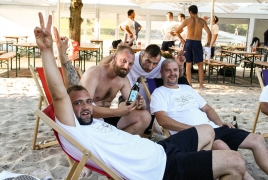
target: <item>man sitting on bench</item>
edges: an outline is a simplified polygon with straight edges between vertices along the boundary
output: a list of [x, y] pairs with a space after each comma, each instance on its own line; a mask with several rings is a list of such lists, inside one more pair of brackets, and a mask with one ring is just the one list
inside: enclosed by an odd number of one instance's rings
[[[96, 156], [103, 160], [107, 165], [119, 174], [125, 179], [179, 179], [183, 180], [188, 179], [215, 179], [219, 178], [238, 179], [242, 179], [245, 173], [245, 164], [241, 156], [236, 152], [228, 150], [222, 151], [210, 151], [214, 137], [213, 129], [207, 125], [197, 126], [181, 132], [162, 141], [155, 143], [147, 139], [136, 135], [132, 135], [121, 130], [100, 120], [93, 119], [93, 111], [92, 98], [85, 88], [79, 85], [75, 85], [66, 90], [54, 59], [52, 45], [53, 41], [50, 30], [52, 23], [52, 16], [50, 15], [48, 19], [47, 27], [45, 27], [43, 17], [39, 12], [39, 16], [41, 28], [37, 27], [34, 30], [36, 41], [42, 55], [42, 61], [48, 86], [52, 97], [55, 111], [56, 121], [62, 128], [80, 143], [92, 152]], [[64, 146], [66, 151], [76, 153], [75, 148], [64, 145], [64, 138], [60, 136]], [[67, 37], [61, 37], [59, 41], [65, 41]], [[53, 32], [58, 33], [55, 27]], [[65, 77], [65, 82], [70, 80]]]
[[[203, 124], [209, 124], [214, 128], [216, 141], [213, 145], [213, 149], [219, 150], [220, 149], [228, 149], [237, 150], [238, 148], [249, 149], [253, 152], [256, 162], [265, 173], [268, 174], [268, 148], [262, 136], [239, 129], [235, 129], [230, 123], [222, 122], [213, 108], [209, 106], [206, 102], [192, 87], [186, 85], [176, 84], [179, 76], [179, 68], [177, 62], [172, 59], [168, 59], [163, 62], [161, 68], [161, 74], [164, 84], [165, 85], [155, 89], [151, 97], [151, 103], [150, 105], [151, 111], [155, 116], [159, 124], [163, 127], [169, 130], [169, 132], [173, 135], [181, 131]], [[246, 173], [245, 179], [253, 179], [249, 173]]]

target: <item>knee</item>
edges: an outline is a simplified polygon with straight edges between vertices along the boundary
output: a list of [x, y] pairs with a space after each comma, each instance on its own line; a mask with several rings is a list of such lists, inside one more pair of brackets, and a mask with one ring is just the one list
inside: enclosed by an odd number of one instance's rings
[[260, 135], [252, 133], [251, 132], [248, 139], [249, 145], [250, 143], [249, 149], [253, 150], [254, 149], [259, 147], [260, 146], [266, 145], [264, 138]]
[[234, 162], [233, 166], [231, 168], [234, 173], [238, 173], [241, 177], [244, 177], [244, 175], [246, 171], [246, 166], [245, 162], [243, 158], [239, 153], [235, 151], [231, 151], [230, 162]]
[[212, 145], [212, 150], [229, 150], [230, 149], [228, 145], [224, 142], [221, 140], [215, 140]]
[[149, 112], [146, 110], [138, 110], [137, 114], [138, 122], [140, 122], [142, 126], [146, 126], [146, 127], [150, 124], [151, 120], [151, 116]]
[[209, 136], [206, 137], [210, 137], [214, 142], [215, 136], [215, 132], [213, 128], [209, 125], [205, 124], [199, 126], [202, 130], [203, 133]]

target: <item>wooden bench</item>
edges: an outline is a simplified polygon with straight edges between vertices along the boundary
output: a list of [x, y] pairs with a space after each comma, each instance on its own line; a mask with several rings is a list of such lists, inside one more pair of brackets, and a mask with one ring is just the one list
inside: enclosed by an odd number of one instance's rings
[[255, 66], [261, 66], [261, 68], [263, 68], [267, 69], [268, 67], [268, 62], [266, 62], [257, 60], [254, 62]]
[[223, 84], [225, 81], [225, 77], [226, 71], [227, 69], [231, 69], [232, 70], [232, 74], [231, 83], [234, 83], [235, 85], [236, 69], [236, 65], [234, 64], [229, 63], [220, 61], [218, 61], [211, 59], [210, 61], [206, 60], [203, 61], [205, 65], [205, 69], [206, 71], [206, 66], [209, 66], [208, 75], [208, 81], [210, 84], [210, 74], [212, 74], [214, 68], [217, 72], [217, 83], [218, 81], [219, 68], [222, 67], [224, 71], [223, 78]]
[[[9, 59], [11, 63], [11, 69], [12, 67], [12, 58], [16, 57], [16, 52], [10, 52], [0, 55], [0, 60], [1, 68], [3, 63], [7, 65], [7, 77], [9, 77]], [[17, 76], [17, 61], [16, 63], [16, 78]]]
[[0, 55], [5, 54], [7, 52], [5, 51], [0, 51]]

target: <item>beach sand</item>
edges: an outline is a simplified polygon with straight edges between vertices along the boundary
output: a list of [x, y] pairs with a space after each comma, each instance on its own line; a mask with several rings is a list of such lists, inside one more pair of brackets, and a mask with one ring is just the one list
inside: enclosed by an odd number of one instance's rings
[[[68, 162], [64, 153], [58, 145], [40, 150], [32, 150], [31, 147], [33, 132], [35, 124], [35, 117], [34, 112], [37, 107], [39, 95], [37, 88], [32, 78], [0, 78], [0, 115], [1, 119], [0, 124], [0, 172], [4, 171], [9, 171], [14, 173], [31, 174], [37, 170], [42, 170], [50, 172], [54, 179], [64, 179], [69, 171]], [[259, 87], [240, 87], [228, 85], [222, 85], [204, 84], [210, 89], [204, 90], [197, 90], [216, 111], [224, 122], [231, 122], [235, 114], [237, 118], [239, 128], [251, 131], [252, 126], [256, 111], [259, 96], [261, 91]], [[239, 150], [243, 156], [246, 162], [248, 170], [253, 177], [258, 180], [268, 179], [268, 177], [256, 164], [251, 151], [247, 150]], [[41, 120], [38, 136], [38, 142], [46, 140], [51, 141], [55, 139], [50, 127]], [[268, 132], [268, 117], [260, 113], [259, 121], [256, 132], [263, 133]], [[105, 179], [105, 177], [101, 176], [94, 172], [89, 178], [83, 178], [92, 180], [99, 179]], [[164, 137], [158, 134], [154, 134], [153, 140], [158, 140]]]

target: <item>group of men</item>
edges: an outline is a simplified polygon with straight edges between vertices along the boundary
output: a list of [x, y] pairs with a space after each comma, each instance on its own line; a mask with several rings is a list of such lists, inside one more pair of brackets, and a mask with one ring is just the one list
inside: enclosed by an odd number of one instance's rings
[[208, 19], [205, 15], [204, 19], [198, 17], [198, 10], [197, 6], [193, 5], [189, 7], [189, 11], [190, 17], [186, 20], [184, 14], [179, 14], [178, 16], [179, 24], [173, 20], [173, 13], [169, 12], [166, 14], [167, 20], [163, 25], [161, 30], [163, 37], [163, 41], [161, 49], [163, 53], [165, 51], [170, 51], [169, 47], [175, 46], [175, 42], [179, 37], [180, 43], [183, 47], [183, 50], [187, 53], [185, 54], [186, 60], [186, 77], [191, 86], [191, 80], [193, 68], [193, 62], [198, 65], [199, 87], [200, 89], [204, 89], [203, 80], [204, 75], [203, 64], [203, 48], [201, 43], [202, 35], [203, 28], [207, 33], [206, 46], [211, 47], [211, 58], [215, 57], [214, 56], [215, 47], [214, 47], [218, 34], [219, 28], [217, 24], [218, 20], [219, 20], [217, 16], [214, 16], [212, 22], [212, 27], [211, 31], [207, 25], [207, 21]]
[[[115, 54], [103, 59], [101, 64], [87, 69], [80, 81], [66, 54], [68, 39], [64, 37], [60, 37], [55, 27], [54, 32], [64, 76], [64, 85], [53, 56], [51, 29], [52, 19], [49, 15], [47, 26], [45, 26], [42, 14], [39, 12], [40, 26], [34, 29], [37, 44], [41, 51], [43, 65], [50, 92], [52, 96], [57, 123], [71, 135], [125, 179], [215, 179], [219, 178], [234, 179], [253, 179], [246, 170], [243, 158], [236, 152], [237, 148], [244, 148], [252, 150], [257, 163], [264, 172], [268, 175], [268, 150], [263, 138], [259, 135], [236, 129], [229, 123], [222, 122], [217, 114], [191, 86], [179, 84], [185, 59], [183, 50], [177, 56], [172, 59], [165, 60], [161, 55], [161, 49], [156, 45], [150, 45], [143, 51], [135, 54], [129, 46], [119, 46]], [[109, 108], [119, 90], [125, 100], [128, 96], [131, 87], [139, 76], [150, 78], [163, 78], [163, 86], [155, 90], [150, 103], [142, 88], [136, 102], [128, 106], [123, 102], [115, 109]], [[155, 115], [160, 125], [169, 130], [171, 137], [156, 143], [139, 136], [150, 137], [151, 113]], [[195, 22], [199, 22], [201, 27], [209, 30], [204, 20], [198, 18], [193, 9], [189, 8], [190, 18], [184, 21], [177, 31], [178, 33], [186, 25], [188, 30], [186, 44], [188, 48], [188, 38], [197, 36], [194, 32]], [[78, 159], [83, 155], [76, 151], [70, 143], [60, 136], [66, 151], [73, 155]], [[195, 43], [190, 39], [190, 46]], [[110, 146], [105, 148], [104, 144]]]

